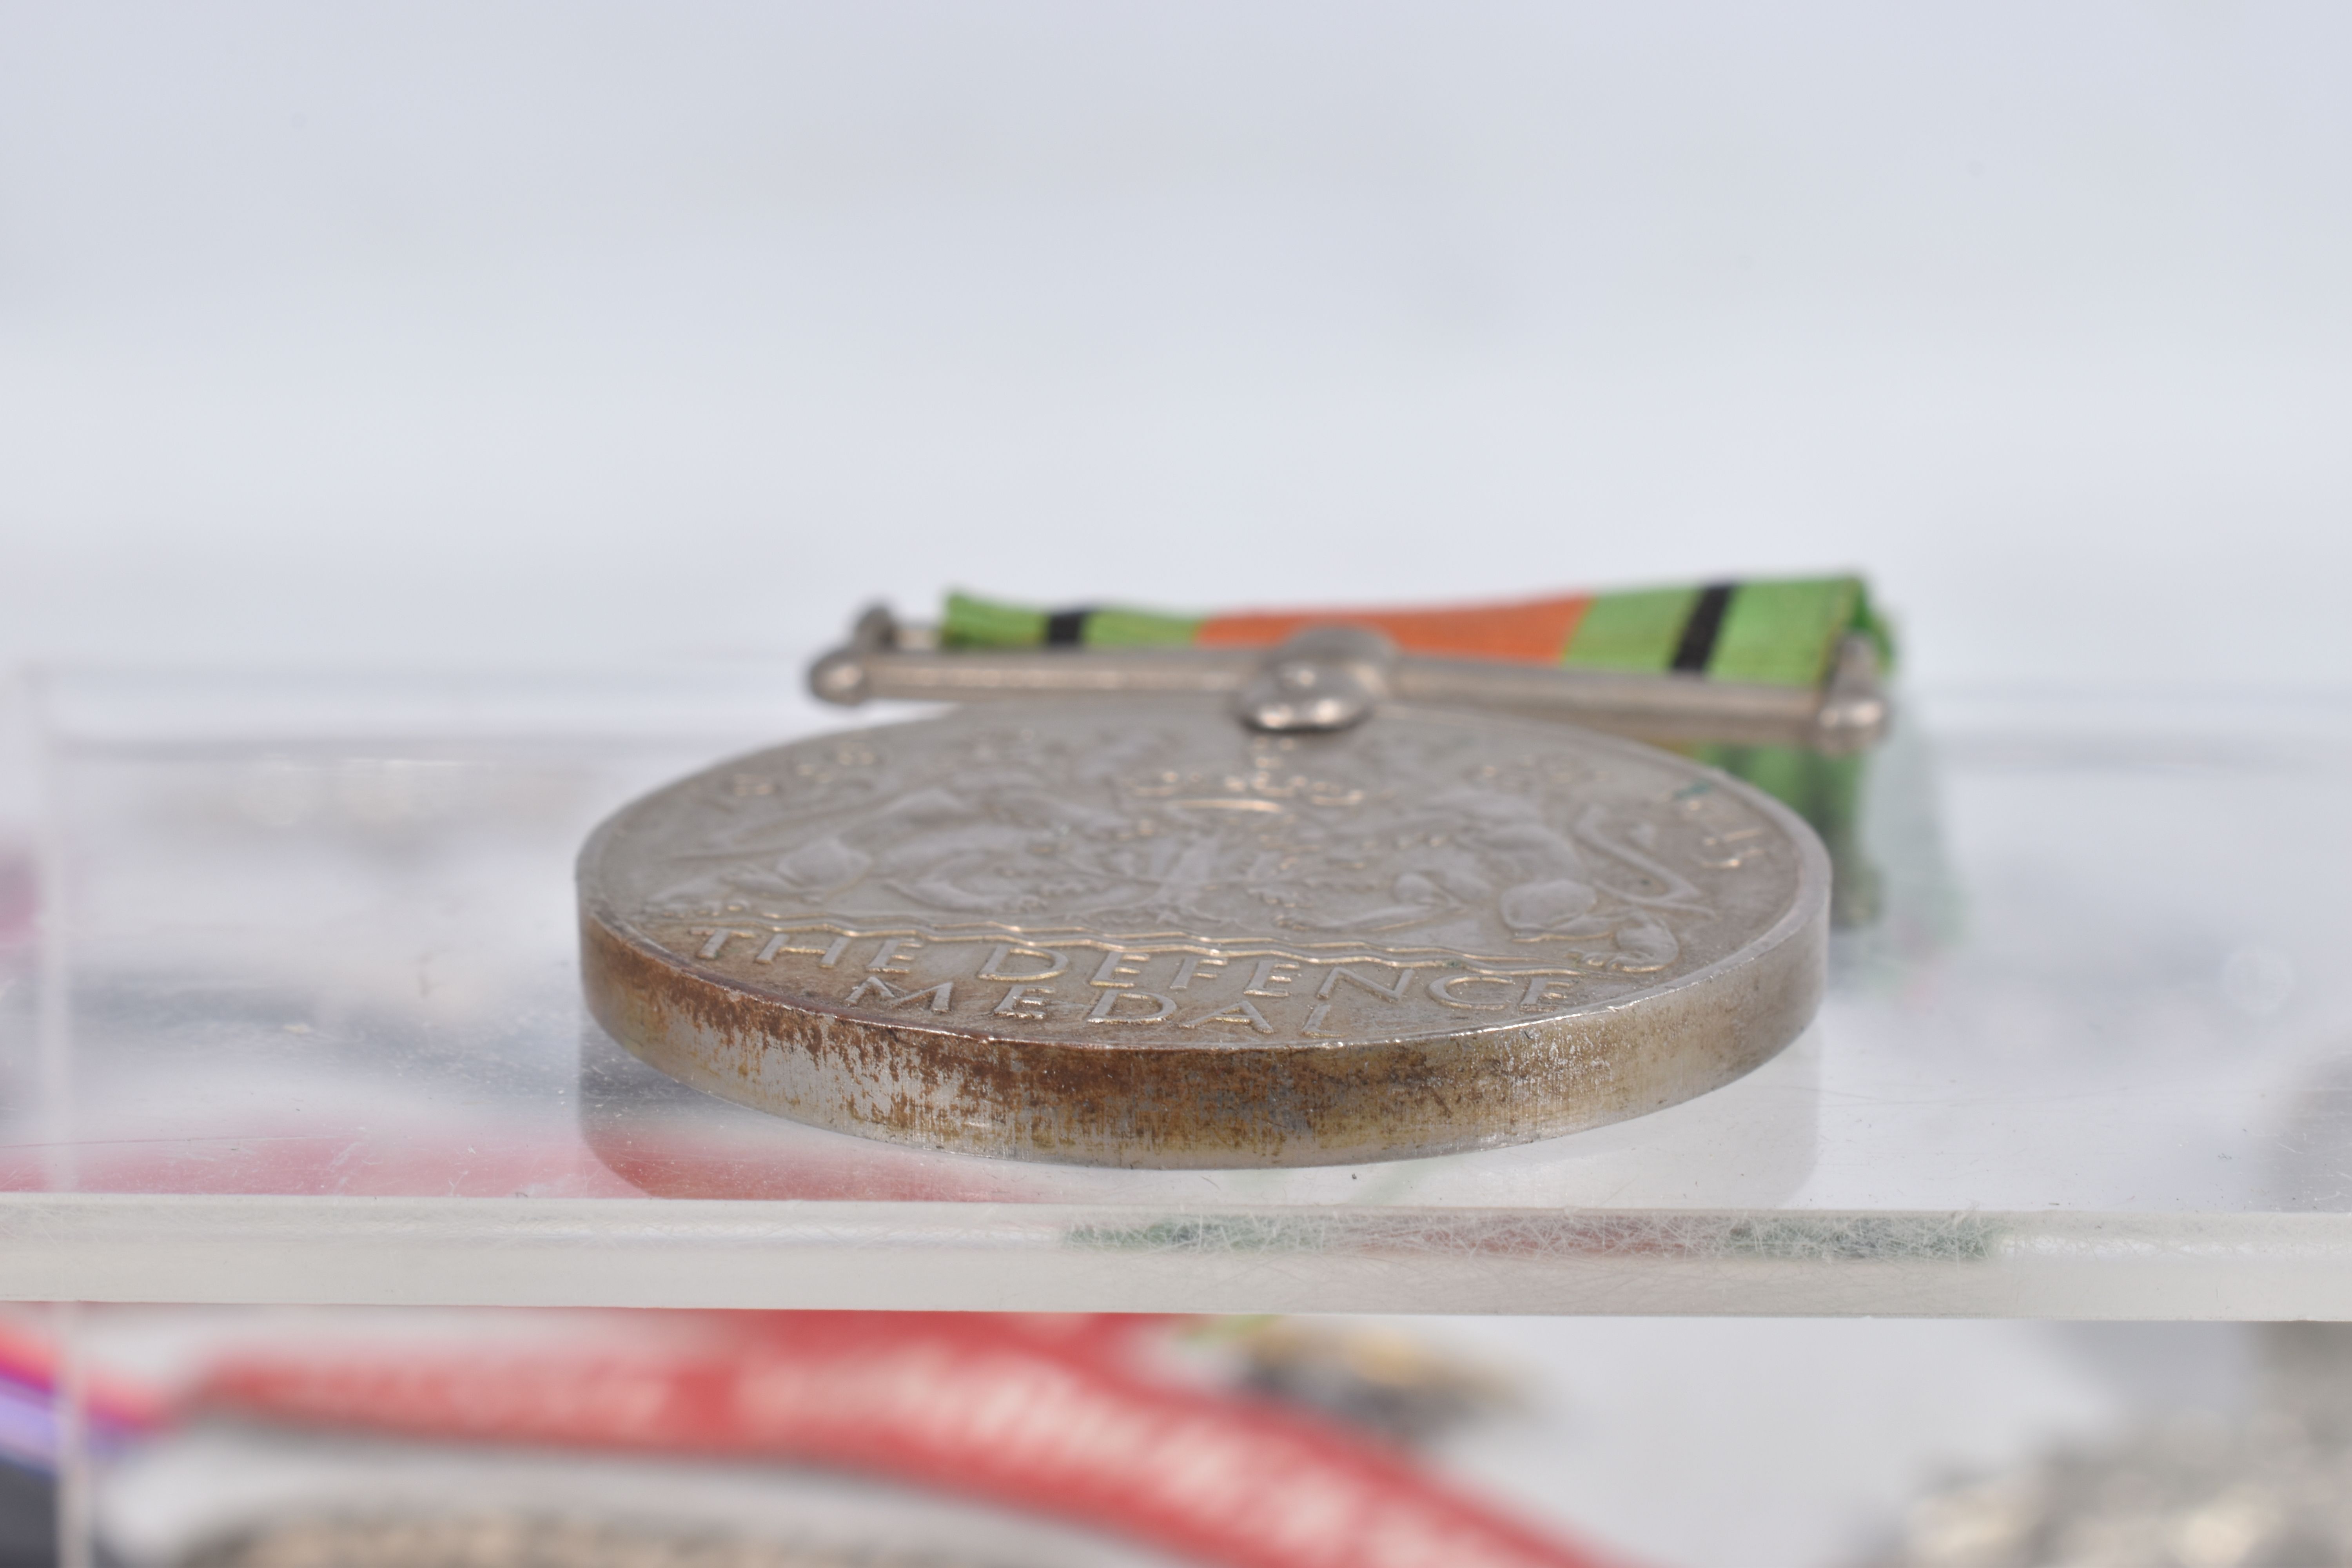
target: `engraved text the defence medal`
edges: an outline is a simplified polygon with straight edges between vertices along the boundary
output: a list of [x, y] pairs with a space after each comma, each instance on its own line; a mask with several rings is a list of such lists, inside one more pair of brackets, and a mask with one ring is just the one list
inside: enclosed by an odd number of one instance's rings
[[1674, 754], [1555, 724], [1393, 706], [1344, 732], [1276, 735], [1244, 729], [1213, 703], [1061, 702], [990, 707], [782, 746], [716, 767], [631, 805], [597, 830], [580, 860], [584, 976], [592, 1012], [631, 1052], [679, 1079], [725, 1098], [825, 1128], [967, 1152], [1137, 1166], [1300, 1165], [1423, 1155], [1544, 1138], [1662, 1109], [1741, 1076], [1789, 1044], [1815, 1012], [1824, 984], [1829, 869], [1818, 839], [1794, 815], [1753, 789]]

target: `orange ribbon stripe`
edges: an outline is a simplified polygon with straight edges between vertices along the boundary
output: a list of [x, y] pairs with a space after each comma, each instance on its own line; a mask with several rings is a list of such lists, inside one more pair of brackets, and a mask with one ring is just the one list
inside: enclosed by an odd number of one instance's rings
[[1495, 605], [1421, 609], [1272, 611], [1214, 616], [1202, 623], [1194, 645], [1206, 647], [1270, 647], [1307, 626], [1337, 624], [1362, 626], [1383, 632], [1407, 653], [1546, 665], [1559, 664], [1593, 596], [1584, 595]]

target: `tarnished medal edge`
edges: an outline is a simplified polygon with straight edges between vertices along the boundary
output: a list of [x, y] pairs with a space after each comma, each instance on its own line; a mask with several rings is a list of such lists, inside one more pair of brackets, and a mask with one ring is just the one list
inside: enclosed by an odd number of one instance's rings
[[[1528, 1020], [1395, 1037], [1276, 1044], [1035, 1040], [906, 1024], [839, 1005], [786, 999], [677, 955], [624, 919], [588, 887], [592, 871], [632, 811], [776, 749], [766, 747], [717, 763], [622, 806], [593, 831], [577, 859], [583, 984], [592, 1016], [633, 1056], [708, 1093], [810, 1125], [928, 1148], [1049, 1162], [1155, 1168], [1228, 1168], [1334, 1164], [1419, 1157], [1536, 1141], [1661, 1110], [1738, 1079], [1785, 1049], [1813, 1017], [1826, 985], [1830, 864], [1817, 836], [1787, 806], [1722, 771], [1675, 757], [1781, 826], [1801, 859], [1796, 890], [1774, 924], [1737, 951], [1661, 987]], [[1283, 1079], [1347, 1057], [1355, 1069], [1339, 1075], [1412, 1112], [1433, 1092], [1479, 1082], [1507, 1102], [1532, 1064], [1592, 1079], [1470, 1128], [1431, 1126], [1416, 1133], [1322, 1096], [1320, 1105], [1233, 1094], [1234, 1080]], [[814, 1078], [817, 1055], [861, 1058], [834, 1095], [777, 1089], [758, 1072], [776, 1045], [793, 1049]], [[937, 1082], [952, 1065], [1031, 1090], [961, 1100]], [[1511, 720], [1513, 727], [1571, 731], [1580, 742], [1638, 758], [1654, 748], [1566, 725]], [[681, 1020], [641, 1016], [657, 995], [687, 1014], [702, 1054], [678, 1044]], [[1173, 1095], [1174, 1114], [1138, 1119], [1132, 1112]], [[874, 1095], [910, 1075], [931, 1091]], [[1213, 1071], [1220, 1086], [1183, 1083], [1199, 1070]]]
[[1483, 1029], [1447, 1040], [1364, 1044], [1097, 1049], [1077, 1045], [940, 1034], [793, 1007], [740, 985], [679, 984], [658, 959], [590, 914], [582, 922], [590, 1013], [632, 1055], [674, 1078], [733, 1102], [811, 1125], [929, 1149], [1059, 1163], [1150, 1168], [1231, 1168], [1357, 1163], [1436, 1155], [1542, 1140], [1660, 1110], [1745, 1076], [1798, 1037], [1816, 1009], [1824, 985], [1827, 912], [1783, 942], [1727, 967], [1706, 993], [1670, 992], [1600, 1011]]

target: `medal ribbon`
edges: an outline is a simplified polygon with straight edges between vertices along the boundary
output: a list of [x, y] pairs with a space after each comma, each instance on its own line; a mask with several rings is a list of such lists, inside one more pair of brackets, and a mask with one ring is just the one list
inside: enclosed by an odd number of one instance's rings
[[1429, 607], [1360, 609], [1340, 607], [1188, 616], [1127, 607], [1028, 608], [958, 593], [949, 595], [940, 629], [945, 648], [1090, 647], [1269, 647], [1309, 626], [1345, 624], [1377, 628], [1408, 653], [1649, 674], [1679, 673], [1727, 681], [1793, 686], [1820, 684], [1843, 637], [1858, 631], [1878, 641], [1883, 662], [1891, 662], [1892, 642], [1861, 578], [1852, 575], [1801, 579], [1759, 579], [1699, 585], [1572, 594], [1526, 601]]
[[201, 1409], [433, 1438], [774, 1458], [879, 1475], [1088, 1524], [1226, 1568], [1600, 1568], [1612, 1559], [1525, 1523], [1433, 1474], [1403, 1451], [1305, 1413], [1150, 1373], [1116, 1334], [1082, 1331], [1117, 1320], [1030, 1319], [987, 1314], [805, 1311], [748, 1315], [713, 1348], [572, 1353], [413, 1346], [374, 1354], [352, 1347], [243, 1355], [217, 1367], [196, 1399]]

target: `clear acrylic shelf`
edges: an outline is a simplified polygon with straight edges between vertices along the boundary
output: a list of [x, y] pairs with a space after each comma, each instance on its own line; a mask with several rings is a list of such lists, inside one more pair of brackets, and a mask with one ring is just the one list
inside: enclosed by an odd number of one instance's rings
[[0, 1297], [39, 1300], [1199, 1310], [1981, 1315], [2162, 1318], [2352, 1317], [2352, 702], [2283, 694], [1915, 699], [1874, 774], [1868, 830], [1885, 895], [1882, 919], [1839, 937], [1832, 1001], [1801, 1044], [1750, 1079], [1658, 1116], [1540, 1145], [1444, 1159], [1299, 1172], [1119, 1172], [932, 1156], [796, 1127], [685, 1090], [633, 1061], [585, 1023], [576, 994], [570, 861], [590, 825], [625, 798], [712, 759], [844, 720], [807, 705], [783, 667], [492, 679], [49, 674], [18, 685], [0, 813]]

